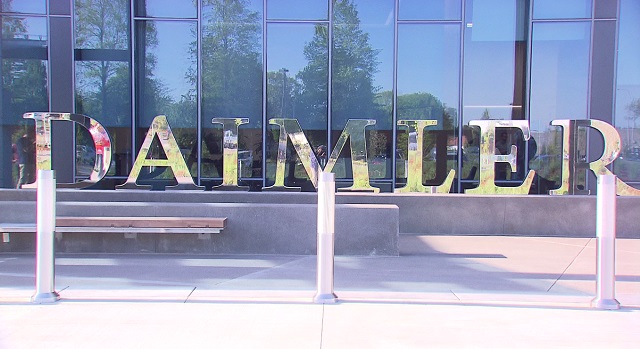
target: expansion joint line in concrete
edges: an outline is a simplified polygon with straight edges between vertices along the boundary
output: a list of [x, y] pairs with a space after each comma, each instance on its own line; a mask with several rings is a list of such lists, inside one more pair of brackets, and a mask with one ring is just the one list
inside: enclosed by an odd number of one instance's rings
[[320, 332], [319, 349], [322, 349], [323, 345], [324, 326], [325, 314], [325, 304], [322, 304], [322, 310], [321, 321]]
[[548, 293], [555, 285], [564, 275], [567, 271], [590, 243], [593, 239], [594, 238], [591, 238], [587, 240], [585, 244], [582, 248], [574, 257], [571, 261], [557, 278], [547, 290]]
[[193, 288], [189, 294], [188, 294], [183, 303], [187, 303], [187, 302], [192, 294], [194, 293], [197, 287], [193, 287]]
[[458, 301], [462, 301], [461, 300], [456, 294], [453, 290], [450, 290], [451, 293], [455, 296]]

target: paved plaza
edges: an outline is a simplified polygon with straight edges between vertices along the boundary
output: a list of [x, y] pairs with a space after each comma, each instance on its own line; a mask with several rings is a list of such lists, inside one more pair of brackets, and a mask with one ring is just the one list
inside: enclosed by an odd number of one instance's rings
[[335, 304], [314, 304], [313, 299], [316, 292], [316, 256], [279, 255], [92, 255], [58, 254], [56, 260], [56, 288], [62, 299], [54, 304], [40, 305], [29, 303], [35, 288], [35, 259], [33, 254], [0, 254], [0, 348], [402, 348], [637, 348], [640, 341], [640, 239], [618, 239], [616, 250], [616, 298], [621, 304], [621, 309], [612, 311], [592, 309], [589, 302], [595, 297], [596, 240], [587, 238], [420, 236], [402, 235], [400, 241], [401, 257], [359, 256], [337, 256], [335, 262], [335, 292], [339, 301]]

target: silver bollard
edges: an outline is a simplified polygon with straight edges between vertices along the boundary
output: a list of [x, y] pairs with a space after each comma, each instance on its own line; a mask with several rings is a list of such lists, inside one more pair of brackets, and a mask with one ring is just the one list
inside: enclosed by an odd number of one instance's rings
[[59, 295], [55, 290], [55, 248], [54, 244], [56, 209], [56, 186], [55, 171], [51, 170], [38, 170], [37, 181], [36, 224], [36, 292], [30, 300], [34, 303], [53, 303], [60, 299]]
[[591, 306], [599, 309], [614, 310], [620, 308], [620, 304], [615, 298], [615, 254], [616, 232], [616, 175], [599, 175], [597, 188], [596, 221], [597, 252], [596, 293], [596, 297], [591, 301]]
[[335, 173], [319, 172], [318, 181], [318, 198], [317, 221], [317, 292], [314, 298], [314, 302], [323, 304], [330, 303], [336, 303], [338, 297], [333, 293], [334, 283], [334, 248], [335, 206]]

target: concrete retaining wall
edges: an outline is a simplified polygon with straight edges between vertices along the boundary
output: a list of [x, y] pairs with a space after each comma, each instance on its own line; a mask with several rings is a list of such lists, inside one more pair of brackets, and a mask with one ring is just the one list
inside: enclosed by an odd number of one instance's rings
[[[56, 248], [58, 252], [106, 252], [113, 253], [122, 252], [193, 253], [216, 254], [315, 254], [317, 238], [317, 206], [312, 204], [297, 204], [187, 203], [111, 202], [58, 202], [56, 210], [59, 216], [136, 216], [159, 217], [164, 216], [227, 217], [227, 227], [219, 234], [137, 234], [135, 238], [126, 238], [124, 234], [108, 233], [61, 233]], [[339, 255], [398, 255], [398, 239], [399, 211], [396, 205], [342, 204], [336, 205], [335, 252]], [[35, 203], [30, 201], [14, 202], [0, 202], [0, 212], [12, 212], [10, 220], [3, 213], [0, 223], [35, 223]], [[29, 251], [34, 249], [34, 235], [27, 233], [11, 233], [10, 243], [0, 243], [0, 251]]]
[[[596, 196], [544, 196], [540, 195], [506, 196], [396, 194], [338, 193], [335, 198], [338, 204], [336, 250], [338, 254], [366, 255], [370, 254], [397, 255], [397, 234], [452, 235], [503, 235], [526, 236], [595, 237]], [[163, 215], [216, 215], [229, 217], [229, 226], [220, 237], [212, 237], [211, 242], [196, 241], [188, 242], [191, 237], [163, 235], [155, 237], [138, 237], [138, 248], [107, 241], [88, 243], [92, 249], [114, 246], [118, 248], [164, 252], [226, 253], [276, 253], [315, 254], [316, 207], [317, 195], [313, 193], [270, 192], [170, 191], [163, 192], [134, 190], [120, 191], [58, 190], [58, 213], [62, 215], [101, 215], [117, 215]], [[35, 220], [35, 192], [31, 190], [0, 190], [0, 222], [31, 222]], [[617, 236], [621, 238], [640, 238], [640, 227], [637, 223], [640, 212], [640, 197], [617, 197]], [[85, 247], [78, 245], [68, 250], [85, 251]]]
[[[586, 237], [595, 237], [596, 196], [564, 196], [530, 195], [515, 196], [447, 194], [396, 194], [338, 193], [335, 200], [340, 204], [388, 204], [399, 206], [399, 234], [458, 235], [494, 235]], [[58, 202], [119, 202], [178, 203], [231, 203], [313, 205], [317, 202], [317, 195], [313, 193], [298, 193], [282, 192], [168, 191], [162, 192], [137, 190], [129, 191], [57, 190]], [[640, 214], [640, 197], [617, 197], [617, 232], [619, 237], [640, 238], [640, 226], [636, 223]], [[31, 190], [0, 190], [0, 203], [6, 201], [22, 202], [35, 200], [35, 192]]]

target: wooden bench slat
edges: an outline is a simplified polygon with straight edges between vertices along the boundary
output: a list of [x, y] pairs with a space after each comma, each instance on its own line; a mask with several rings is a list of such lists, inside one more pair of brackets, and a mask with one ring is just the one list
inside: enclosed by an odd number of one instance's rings
[[226, 218], [187, 217], [57, 217], [56, 222], [56, 226], [61, 227], [102, 227], [125, 228], [217, 228], [221, 229], [226, 227]]

